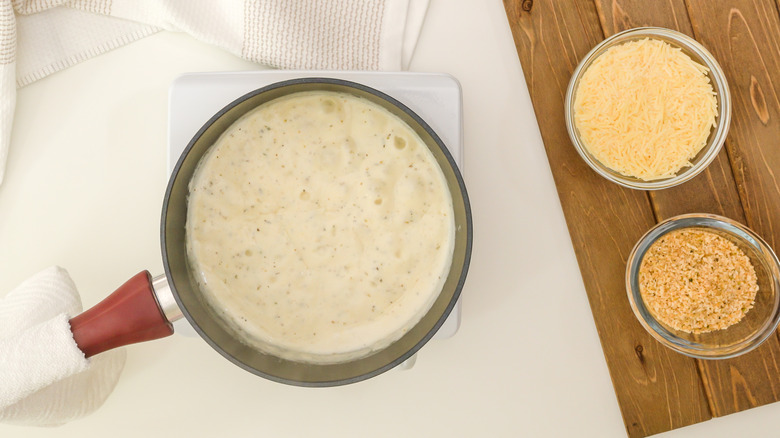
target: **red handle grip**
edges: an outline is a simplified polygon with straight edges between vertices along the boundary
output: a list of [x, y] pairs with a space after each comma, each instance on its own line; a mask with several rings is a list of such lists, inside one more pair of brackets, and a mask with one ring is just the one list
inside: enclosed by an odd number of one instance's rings
[[173, 331], [172, 325], [165, 317], [156, 299], [151, 283], [151, 276], [148, 271], [143, 271], [133, 277], [102, 301], [93, 307], [70, 320], [70, 324], [75, 342], [87, 358], [107, 350], [125, 345], [157, 339], [171, 335]]

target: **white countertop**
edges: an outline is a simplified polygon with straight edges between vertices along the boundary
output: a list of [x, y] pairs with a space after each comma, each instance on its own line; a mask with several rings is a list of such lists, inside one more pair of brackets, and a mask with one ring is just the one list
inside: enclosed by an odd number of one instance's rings
[[[454, 338], [430, 341], [419, 353], [416, 365], [409, 371], [393, 370], [367, 381], [343, 387], [316, 389], [292, 387], [264, 380], [234, 366], [199, 339], [179, 335], [128, 347], [128, 362], [117, 387], [104, 406], [91, 416], [54, 429], [0, 425], [0, 437], [268, 436], [273, 437], [478, 437], [554, 436], [623, 437], [625, 432], [519, 63], [501, 2], [432, 0], [410, 71], [452, 73], [462, 84], [464, 103], [465, 178], [474, 214], [474, 248], [471, 267], [463, 293], [462, 323]], [[184, 72], [252, 70], [262, 68], [184, 35], [162, 32], [48, 77], [20, 90], [5, 182], [0, 187], [0, 296], [46, 266], [57, 264], [68, 270], [79, 288], [85, 307], [93, 306], [140, 269], [162, 273], [159, 239], [160, 210], [167, 181], [166, 156], [168, 90], [172, 80]], [[767, 436], [780, 424], [780, 404], [773, 404], [670, 432], [668, 437]]]

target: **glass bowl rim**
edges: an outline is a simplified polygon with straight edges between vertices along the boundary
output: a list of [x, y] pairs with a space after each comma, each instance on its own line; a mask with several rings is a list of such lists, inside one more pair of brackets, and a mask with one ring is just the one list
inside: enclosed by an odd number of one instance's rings
[[[703, 171], [715, 158], [722, 148], [730, 127], [731, 117], [731, 97], [727, 79], [724, 72], [711, 53], [696, 40], [680, 32], [665, 28], [647, 26], [629, 29], [615, 34], [603, 40], [589, 51], [578, 64], [573, 72], [566, 91], [564, 108], [566, 126], [570, 139], [581, 158], [600, 176], [621, 186], [638, 190], [658, 190], [673, 187], [688, 181]], [[573, 109], [575, 88], [585, 71], [596, 58], [609, 48], [623, 42], [643, 38], [661, 37], [664, 41], [672, 43], [697, 57], [694, 61], [703, 63], [710, 71], [709, 77], [721, 92], [716, 95], [718, 106], [717, 124], [712, 141], [707, 143], [702, 150], [704, 154], [698, 162], [672, 177], [653, 181], [643, 181], [636, 178], [620, 176], [617, 172], [598, 162], [586, 149], [580, 140], [574, 125]]]
[[[738, 356], [753, 350], [759, 346], [775, 332], [780, 321], [780, 261], [768, 243], [750, 228], [736, 221], [719, 215], [700, 213], [691, 213], [673, 217], [660, 222], [648, 230], [637, 242], [628, 257], [626, 267], [626, 290], [630, 306], [636, 318], [647, 332], [663, 345], [684, 355], [700, 359], [725, 359]], [[697, 348], [678, 338], [664, 336], [650, 324], [658, 324], [645, 308], [639, 290], [637, 277], [644, 254], [658, 238], [674, 230], [697, 227], [702, 228], [712, 228], [722, 231], [752, 247], [765, 256], [765, 260], [769, 266], [776, 289], [773, 308], [770, 316], [755, 333], [740, 342], [730, 346], [719, 348]]]

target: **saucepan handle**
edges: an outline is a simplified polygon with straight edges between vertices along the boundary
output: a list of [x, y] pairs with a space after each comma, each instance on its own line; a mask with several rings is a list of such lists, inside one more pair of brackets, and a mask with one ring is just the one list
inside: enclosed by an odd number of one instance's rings
[[70, 320], [71, 328], [76, 344], [87, 358], [107, 350], [125, 345], [157, 339], [173, 334], [173, 326], [165, 314], [156, 296], [152, 278], [148, 271], [143, 271], [130, 279], [105, 299], [93, 307]]

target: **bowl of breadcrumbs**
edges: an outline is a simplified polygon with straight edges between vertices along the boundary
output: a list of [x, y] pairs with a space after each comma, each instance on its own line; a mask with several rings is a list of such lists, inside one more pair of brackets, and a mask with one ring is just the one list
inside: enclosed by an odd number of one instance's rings
[[629, 302], [638, 320], [650, 334], [664, 345], [685, 355], [706, 359], [728, 358], [743, 354], [755, 348], [775, 331], [780, 321], [780, 263], [772, 250], [762, 238], [743, 225], [728, 218], [706, 214], [686, 214], [661, 222], [645, 234], [636, 245], [629, 257], [626, 272], [626, 280]]

